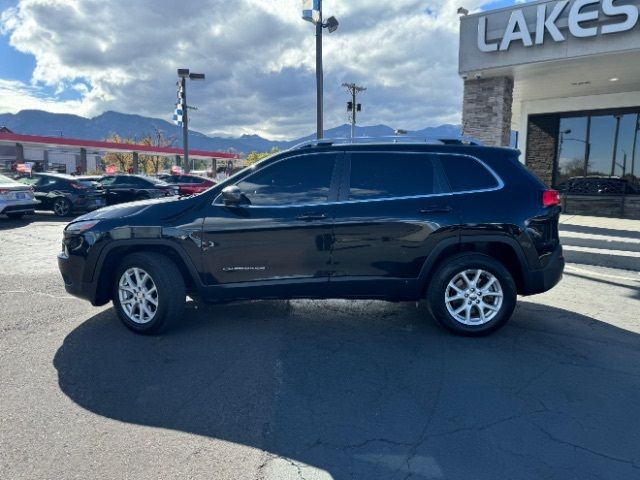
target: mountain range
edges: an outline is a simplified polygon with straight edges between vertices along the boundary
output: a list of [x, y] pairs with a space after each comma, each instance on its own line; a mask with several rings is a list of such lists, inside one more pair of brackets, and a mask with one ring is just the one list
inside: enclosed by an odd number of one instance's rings
[[[90, 140], [104, 140], [116, 133], [120, 137], [141, 138], [147, 135], [153, 136], [160, 130], [165, 137], [173, 140], [176, 147], [182, 147], [182, 136], [180, 127], [164, 120], [136, 115], [109, 111], [92, 118], [87, 118], [70, 114], [59, 114], [36, 110], [24, 110], [14, 114], [8, 113], [0, 114], [0, 127], [5, 126], [15, 133], [49, 136], [59, 136]], [[288, 141], [273, 141], [257, 135], [244, 135], [237, 137], [212, 137], [196, 131], [189, 131], [189, 146], [194, 149], [214, 151], [231, 151], [246, 154], [252, 151], [269, 151], [274, 147], [285, 149], [302, 142], [316, 138], [314, 134]], [[460, 125], [445, 124], [414, 131], [408, 131], [407, 135], [427, 138], [452, 137], [460, 135]], [[360, 137], [381, 137], [394, 135], [394, 129], [385, 125], [357, 127], [356, 135]], [[350, 136], [350, 124], [344, 124], [325, 131], [325, 138], [346, 138]]]

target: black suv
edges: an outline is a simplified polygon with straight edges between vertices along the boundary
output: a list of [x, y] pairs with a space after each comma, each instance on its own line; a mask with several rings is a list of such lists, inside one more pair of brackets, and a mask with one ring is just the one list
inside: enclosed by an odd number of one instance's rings
[[106, 203], [104, 191], [96, 182], [88, 181], [66, 174], [43, 173], [36, 173], [31, 176], [22, 177], [17, 180], [22, 183], [33, 186], [35, 197], [41, 204], [35, 209], [42, 210], [51, 210], [58, 216], [63, 217], [68, 216], [75, 212], [85, 212], [104, 207]]
[[210, 303], [246, 299], [336, 298], [414, 301], [425, 298], [434, 316], [451, 331], [466, 335], [482, 335], [498, 329], [511, 317], [518, 296], [545, 292], [561, 280], [564, 262], [558, 235], [559, 193], [548, 189], [519, 162], [516, 150], [477, 146], [403, 143], [391, 144], [350, 145], [314, 142], [276, 155], [242, 171], [199, 196], [142, 202], [103, 209], [76, 219], [64, 230], [63, 251], [57, 256], [67, 292], [100, 306], [112, 300], [119, 316], [126, 326], [139, 333], [155, 333], [180, 319], [187, 295]]

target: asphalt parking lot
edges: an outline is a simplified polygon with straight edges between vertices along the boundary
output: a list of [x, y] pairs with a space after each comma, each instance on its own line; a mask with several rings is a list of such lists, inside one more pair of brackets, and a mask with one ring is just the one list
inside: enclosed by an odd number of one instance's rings
[[202, 308], [190, 302], [181, 328], [155, 338], [135, 336], [120, 325], [110, 307], [95, 308], [65, 294], [55, 260], [64, 223], [51, 215], [39, 214], [24, 222], [0, 219], [0, 479], [170, 478], [263, 479], [632, 479], [640, 478], [640, 280], [637, 272], [570, 265], [560, 286], [544, 295], [521, 299], [510, 325], [490, 337], [479, 339], [456, 338], [443, 331], [430, 318], [423, 304], [335, 301], [251, 302]]

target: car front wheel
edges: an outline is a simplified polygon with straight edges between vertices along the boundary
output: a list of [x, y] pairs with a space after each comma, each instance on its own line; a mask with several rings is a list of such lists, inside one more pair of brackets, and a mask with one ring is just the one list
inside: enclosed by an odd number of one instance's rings
[[170, 259], [163, 255], [155, 253], [134, 253], [124, 258], [117, 270], [114, 282], [113, 303], [119, 317], [126, 327], [138, 333], [145, 334], [155, 334], [166, 330], [173, 323], [178, 320], [184, 308], [186, 297], [186, 291], [184, 281], [181, 273], [177, 267]]
[[517, 289], [512, 276], [502, 263], [489, 256], [481, 254], [466, 253], [450, 258], [438, 269], [428, 290], [428, 302], [433, 315], [445, 328], [459, 335], [480, 336], [488, 334], [502, 327], [512, 315], [517, 299]]

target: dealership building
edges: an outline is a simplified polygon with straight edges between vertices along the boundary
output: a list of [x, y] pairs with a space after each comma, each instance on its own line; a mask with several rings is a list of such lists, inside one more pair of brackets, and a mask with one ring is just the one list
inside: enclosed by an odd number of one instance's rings
[[490, 145], [509, 145], [513, 136], [511, 132], [517, 132], [517, 144], [522, 153], [522, 161], [548, 185], [558, 187], [574, 176], [623, 177], [632, 183], [640, 180], [640, 0], [563, 0], [530, 2], [510, 7], [470, 14], [461, 9], [459, 72], [464, 81], [463, 132]]

